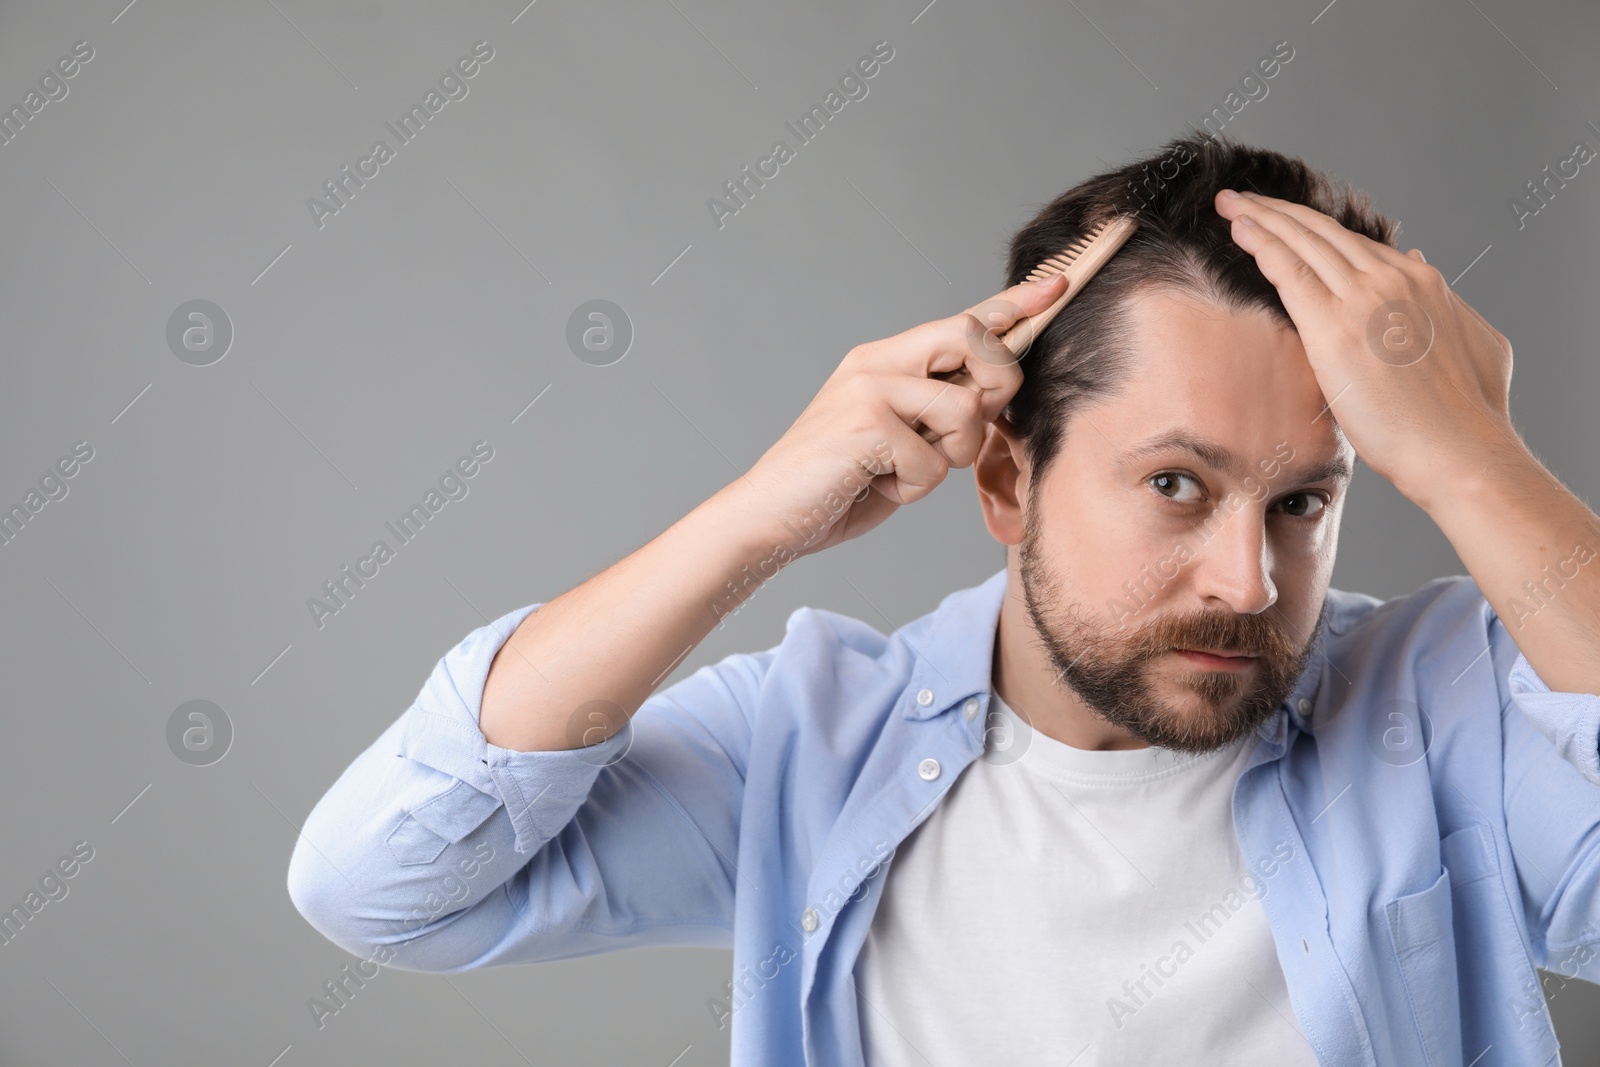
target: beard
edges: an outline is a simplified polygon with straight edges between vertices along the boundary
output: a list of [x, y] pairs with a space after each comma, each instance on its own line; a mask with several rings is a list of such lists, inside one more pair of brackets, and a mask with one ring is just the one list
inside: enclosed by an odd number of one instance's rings
[[[1295, 641], [1263, 613], [1253, 615], [1222, 611], [1199, 611], [1158, 617], [1136, 629], [1092, 617], [1081, 603], [1063, 601], [1066, 592], [1039, 554], [1040, 529], [1033, 500], [1025, 512], [1025, 536], [1019, 551], [1019, 567], [1026, 609], [1036, 634], [1058, 675], [1097, 716], [1150, 745], [1188, 753], [1210, 752], [1242, 739], [1267, 720], [1290, 693], [1304, 669], [1325, 619], [1327, 604], [1325, 597], [1309, 639]], [[1183, 662], [1177, 683], [1194, 697], [1200, 707], [1189, 712], [1160, 697], [1151, 675], [1155, 659], [1177, 648], [1224, 649], [1257, 657], [1254, 665], [1242, 671], [1210, 670]]]

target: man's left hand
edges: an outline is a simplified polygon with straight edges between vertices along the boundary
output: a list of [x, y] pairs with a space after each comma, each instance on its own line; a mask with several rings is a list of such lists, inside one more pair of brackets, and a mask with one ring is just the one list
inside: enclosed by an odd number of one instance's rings
[[1421, 507], [1444, 472], [1526, 452], [1508, 413], [1512, 350], [1509, 340], [1460, 298], [1416, 248], [1406, 254], [1348, 229], [1329, 216], [1305, 205], [1248, 192], [1233, 196], [1223, 190], [1214, 201], [1219, 214], [1231, 221], [1234, 241], [1252, 255], [1288, 310], [1328, 406], [1359, 457]]

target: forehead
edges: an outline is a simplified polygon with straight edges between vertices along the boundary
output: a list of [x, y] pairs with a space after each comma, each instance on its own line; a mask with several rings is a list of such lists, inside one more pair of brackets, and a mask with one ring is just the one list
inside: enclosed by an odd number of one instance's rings
[[1098, 444], [1121, 451], [1174, 430], [1221, 444], [1248, 464], [1280, 454], [1285, 442], [1294, 449], [1295, 464], [1331, 458], [1348, 449], [1296, 334], [1262, 310], [1239, 312], [1165, 289], [1149, 289], [1134, 296], [1127, 304], [1129, 363], [1115, 394], [1095, 404], [1094, 426], [1104, 435]]

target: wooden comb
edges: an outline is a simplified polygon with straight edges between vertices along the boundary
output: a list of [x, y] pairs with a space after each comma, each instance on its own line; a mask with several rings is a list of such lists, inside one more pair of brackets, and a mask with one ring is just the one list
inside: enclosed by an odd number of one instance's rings
[[[997, 337], [1013, 357], [1020, 358], [1038, 335], [1128, 239], [1139, 226], [1133, 215], [1120, 215], [1094, 227], [1061, 252], [1044, 260], [1027, 275], [1025, 281], [1035, 281], [1056, 274], [1066, 274], [1068, 283], [1063, 293], [1046, 309], [1019, 320]], [[973, 388], [977, 385], [966, 368], [962, 367], [952, 371], [931, 372], [931, 377]], [[931, 443], [940, 436], [934, 431], [923, 426], [918, 433]]]

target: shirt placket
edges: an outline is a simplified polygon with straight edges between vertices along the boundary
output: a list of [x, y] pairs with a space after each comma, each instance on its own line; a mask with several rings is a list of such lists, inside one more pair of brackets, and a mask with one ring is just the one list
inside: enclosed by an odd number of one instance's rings
[[[1277, 867], [1260, 899], [1277, 944], [1291, 947], [1280, 954], [1286, 983], [1294, 1003], [1312, 1005], [1315, 1009], [1299, 1017], [1300, 1027], [1322, 1064], [1332, 1067], [1378, 1067], [1370, 1036], [1352, 983], [1332, 943], [1327, 902], [1279, 780], [1290, 731], [1285, 715], [1280, 710], [1272, 737], [1264, 739], [1235, 787], [1234, 817], [1241, 852], [1253, 872], [1270, 862]], [[1275, 851], [1287, 845], [1293, 855], [1280, 861]]]

